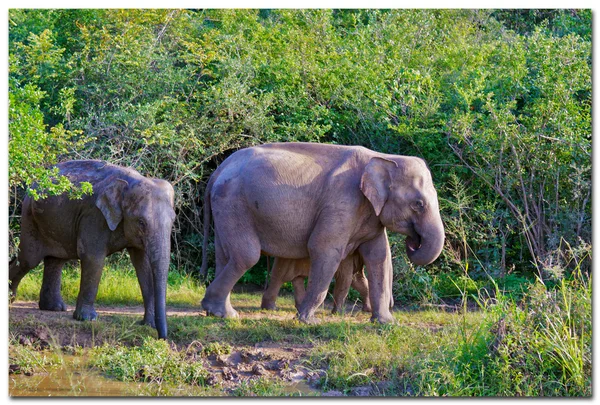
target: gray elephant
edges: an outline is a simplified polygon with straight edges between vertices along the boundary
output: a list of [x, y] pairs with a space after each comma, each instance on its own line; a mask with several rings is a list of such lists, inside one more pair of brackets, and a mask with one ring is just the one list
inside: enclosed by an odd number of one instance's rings
[[167, 336], [166, 313], [166, 287], [170, 255], [171, 231], [175, 217], [173, 188], [167, 181], [147, 178], [130, 168], [119, 167], [102, 161], [82, 160], [57, 164], [60, 174], [67, 176], [73, 183], [88, 182], [93, 185], [93, 195], [87, 195], [80, 199], [71, 199], [66, 195], [51, 196], [35, 201], [27, 196], [23, 203], [21, 225], [21, 238], [18, 257], [11, 262], [9, 271], [10, 287], [14, 298], [21, 279], [43, 260], [44, 268], [39, 304], [40, 310], [65, 311], [66, 307], [60, 293], [62, 267], [68, 260], [79, 259], [81, 263], [81, 283], [73, 318], [80, 320], [92, 320], [97, 318], [94, 303], [106, 257], [127, 247], [141, 287], [145, 310], [143, 322], [156, 328], [161, 339]]
[[325, 298], [329, 284], [341, 261], [349, 255], [358, 251], [367, 268], [372, 319], [384, 323], [394, 321], [388, 307], [391, 300], [391, 254], [385, 230], [406, 235], [406, 251], [410, 260], [419, 266], [431, 263], [439, 256], [444, 244], [444, 229], [430, 172], [421, 158], [378, 153], [363, 147], [307, 143], [277, 143], [242, 149], [229, 156], [211, 176], [205, 194], [203, 274], [207, 269], [206, 250], [211, 213], [214, 220], [216, 265], [215, 278], [207, 288], [201, 306], [209, 313], [223, 317], [238, 317], [230, 302], [230, 292], [239, 278], [258, 261], [261, 254], [291, 259], [310, 258], [310, 269], [306, 295], [298, 311], [298, 320], [308, 323], [316, 323], [315, 311]]
[[[293, 259], [275, 258], [268, 287], [263, 294], [261, 308], [266, 309], [276, 309], [275, 303], [280, 289], [283, 283], [291, 281], [293, 285], [295, 304], [298, 310], [306, 294], [304, 280], [309, 276], [310, 266], [310, 259]], [[335, 283], [333, 295], [334, 303], [332, 313], [343, 311], [348, 293], [351, 286], [359, 292], [363, 303], [362, 310], [366, 312], [371, 312], [370, 304], [368, 294], [368, 282], [364, 275], [362, 259], [358, 253], [354, 253], [341, 261], [339, 268], [334, 275]]]

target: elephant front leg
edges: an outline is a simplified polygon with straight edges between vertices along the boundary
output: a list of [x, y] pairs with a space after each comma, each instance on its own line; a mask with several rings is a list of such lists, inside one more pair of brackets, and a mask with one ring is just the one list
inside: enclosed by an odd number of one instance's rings
[[44, 265], [42, 286], [40, 292], [39, 307], [41, 310], [56, 311], [66, 311], [67, 309], [66, 305], [63, 300], [61, 294], [61, 283], [62, 269], [67, 260], [50, 257], [46, 257], [44, 260]]
[[154, 286], [152, 269], [148, 258], [141, 249], [127, 248], [133, 265], [135, 269], [139, 284], [141, 289], [144, 306], [144, 317], [141, 324], [150, 326], [156, 328], [155, 315]]
[[94, 304], [97, 294], [105, 257], [101, 256], [99, 257], [89, 257], [81, 258], [81, 274], [80, 289], [73, 317], [78, 320], [93, 320], [97, 319], [97, 314], [94, 308]]
[[379, 236], [372, 240], [363, 244], [359, 247], [359, 251], [367, 268], [368, 274], [369, 299], [371, 304], [372, 314], [371, 320], [386, 323], [394, 322], [394, 318], [390, 312], [389, 308], [391, 300], [391, 273], [390, 269], [391, 263], [391, 254], [384, 230]]

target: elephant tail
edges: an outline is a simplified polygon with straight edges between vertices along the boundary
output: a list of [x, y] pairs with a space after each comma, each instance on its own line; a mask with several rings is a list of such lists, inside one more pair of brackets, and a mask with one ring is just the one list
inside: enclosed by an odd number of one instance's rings
[[200, 271], [200, 275], [201, 279], [206, 279], [208, 264], [208, 242], [210, 229], [211, 215], [211, 200], [210, 196], [215, 176], [211, 176], [207, 185], [204, 196], [203, 217], [203, 247], [202, 262]]

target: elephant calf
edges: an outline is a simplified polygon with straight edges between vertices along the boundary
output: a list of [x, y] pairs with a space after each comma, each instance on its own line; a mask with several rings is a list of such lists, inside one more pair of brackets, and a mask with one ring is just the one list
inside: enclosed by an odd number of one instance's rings
[[18, 258], [11, 261], [9, 271], [10, 287], [14, 297], [21, 279], [43, 260], [44, 270], [39, 305], [41, 310], [66, 311], [60, 292], [62, 267], [68, 260], [79, 259], [81, 263], [81, 283], [73, 318], [80, 320], [92, 320], [97, 318], [94, 305], [105, 257], [127, 247], [141, 287], [145, 310], [143, 322], [157, 328], [159, 338], [165, 338], [167, 333], [166, 316], [166, 288], [170, 254], [170, 236], [175, 217], [173, 188], [167, 181], [147, 178], [130, 168], [119, 167], [102, 161], [82, 160], [66, 162], [57, 165], [60, 174], [67, 177], [75, 184], [88, 181], [93, 187], [93, 194], [85, 196], [81, 199], [71, 199], [65, 194], [45, 198], [36, 201], [27, 196], [23, 201], [21, 224], [21, 236]]
[[[267, 289], [263, 294], [261, 308], [266, 309], [275, 309], [275, 302], [280, 289], [283, 283], [291, 281], [293, 286], [295, 303], [296, 308], [299, 309], [306, 292], [304, 284], [304, 280], [309, 276], [310, 266], [310, 259], [293, 259], [275, 258], [270, 281]], [[364, 274], [363, 268], [364, 264], [359, 254], [356, 253], [349, 256], [341, 262], [334, 276], [335, 282], [334, 290], [333, 294], [334, 302], [332, 313], [344, 310], [345, 302], [350, 286], [354, 288], [359, 292], [363, 305], [362, 310], [366, 312], [371, 312], [369, 297], [368, 282]]]

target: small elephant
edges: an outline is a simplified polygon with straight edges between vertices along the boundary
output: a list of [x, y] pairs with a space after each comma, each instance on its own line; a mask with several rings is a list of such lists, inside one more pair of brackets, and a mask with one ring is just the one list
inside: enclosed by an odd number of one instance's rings
[[445, 238], [436, 191], [426, 163], [420, 158], [379, 153], [363, 147], [310, 143], [273, 143], [238, 150], [227, 158], [212, 174], [205, 192], [204, 215], [204, 248], [201, 274], [207, 274], [207, 247], [211, 216], [214, 222], [216, 267], [214, 280], [207, 288], [201, 305], [207, 312], [220, 317], [238, 317], [230, 302], [230, 292], [241, 276], [259, 260], [261, 254], [290, 259], [311, 259], [307, 290], [297, 315], [300, 322], [317, 323], [314, 312], [324, 300], [330, 283], [342, 260], [350, 254], [359, 253], [367, 269], [372, 319], [382, 323], [395, 321], [389, 309], [391, 301], [391, 254], [385, 230], [406, 235], [406, 249], [409, 260], [418, 265], [427, 265], [441, 254]]
[[[275, 258], [270, 281], [267, 289], [263, 294], [261, 308], [266, 309], [275, 309], [275, 303], [280, 289], [283, 283], [291, 281], [294, 291], [295, 305], [298, 310], [306, 293], [304, 281], [309, 275], [310, 267], [310, 259], [291, 259]], [[345, 301], [351, 286], [359, 292], [363, 303], [362, 310], [365, 312], [371, 312], [370, 304], [368, 294], [368, 282], [364, 275], [362, 259], [359, 254], [355, 253], [342, 261], [334, 276], [335, 280], [334, 293], [333, 291], [334, 304], [332, 313], [344, 310], [345, 305]]]
[[44, 268], [39, 304], [40, 310], [65, 311], [66, 307], [60, 294], [62, 266], [69, 260], [78, 258], [81, 263], [81, 276], [80, 289], [73, 317], [79, 320], [92, 320], [97, 318], [94, 304], [106, 256], [127, 248], [136, 271], [143, 297], [145, 312], [143, 322], [156, 328], [160, 338], [166, 338], [167, 332], [166, 315], [166, 289], [170, 255], [172, 226], [175, 218], [173, 188], [167, 181], [144, 177], [134, 170], [95, 160], [79, 160], [57, 164], [60, 174], [66, 176], [75, 184], [88, 181], [93, 187], [93, 194], [85, 196], [81, 199], [71, 199], [65, 194], [45, 198], [36, 201], [28, 197], [24, 198], [21, 222], [21, 237], [18, 257], [11, 261], [9, 270], [10, 288], [14, 297], [21, 279], [43, 260]]

